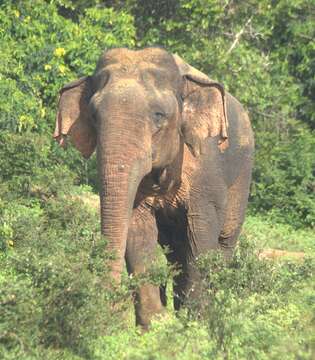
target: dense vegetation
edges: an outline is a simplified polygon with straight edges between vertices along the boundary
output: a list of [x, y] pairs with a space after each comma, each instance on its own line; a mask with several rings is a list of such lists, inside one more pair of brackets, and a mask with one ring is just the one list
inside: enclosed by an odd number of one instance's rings
[[[314, 259], [315, 191], [315, 107], [314, 103], [315, 13], [313, 0], [252, 0], [248, 1], [204, 0], [139, 0], [78, 0], [57, 0], [11, 1], [3, 0], [0, 6], [0, 325], [0, 357], [11, 359], [59, 358], [124, 359], [249, 359], [312, 359], [315, 355]], [[134, 328], [131, 307], [131, 292], [143, 279], [124, 278], [122, 288], [114, 289], [107, 276], [106, 265], [111, 255], [105, 251], [106, 244], [99, 234], [99, 222], [93, 195], [97, 190], [95, 158], [86, 161], [71, 147], [65, 153], [52, 140], [57, 94], [64, 84], [83, 75], [91, 74], [100, 53], [109, 47], [126, 46], [134, 48], [160, 44], [172, 52], [176, 52], [190, 63], [224, 84], [248, 109], [254, 126], [257, 151], [249, 214], [239, 247], [232, 262], [226, 268], [219, 257], [201, 259], [200, 267], [204, 275], [205, 295], [201, 320], [196, 318], [195, 303], [175, 317], [171, 309], [165, 317], [153, 325], [153, 330], [141, 337]], [[257, 259], [257, 250], [271, 247], [305, 252], [306, 258], [297, 262], [289, 259], [278, 262]], [[152, 281], [167, 279], [172, 271], [163, 262], [154, 267], [147, 276]]]

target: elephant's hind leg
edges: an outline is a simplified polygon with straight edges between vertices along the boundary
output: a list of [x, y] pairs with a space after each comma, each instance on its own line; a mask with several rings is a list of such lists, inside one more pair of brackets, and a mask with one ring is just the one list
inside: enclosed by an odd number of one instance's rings
[[[166, 252], [166, 257], [169, 264], [180, 272], [174, 277], [173, 282], [173, 301], [175, 310], [179, 310], [181, 304], [183, 296], [182, 292], [185, 275], [183, 272], [184, 264], [186, 258], [185, 255], [185, 236], [182, 231], [178, 231], [175, 227], [159, 224], [159, 243]], [[166, 289], [166, 285], [160, 288], [161, 295], [161, 299], [164, 306], [168, 305], [167, 304]]]
[[237, 242], [245, 216], [246, 208], [248, 200], [251, 177], [251, 173], [252, 165], [250, 160], [243, 167], [238, 177], [233, 184], [229, 187], [228, 191], [227, 204], [224, 225], [219, 237], [219, 243], [224, 255], [228, 259], [230, 259]]

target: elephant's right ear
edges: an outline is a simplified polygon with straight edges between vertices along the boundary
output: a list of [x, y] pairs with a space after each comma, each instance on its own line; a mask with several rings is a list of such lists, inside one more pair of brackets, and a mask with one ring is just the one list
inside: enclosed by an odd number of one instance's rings
[[90, 77], [84, 77], [68, 84], [61, 89], [56, 120], [56, 124], [55, 131], [53, 136], [61, 146], [64, 146], [66, 136], [69, 136], [71, 141], [74, 145], [81, 153], [85, 158], [89, 158], [94, 151], [96, 146], [96, 133], [94, 128], [92, 125], [88, 107], [89, 100], [92, 94]]

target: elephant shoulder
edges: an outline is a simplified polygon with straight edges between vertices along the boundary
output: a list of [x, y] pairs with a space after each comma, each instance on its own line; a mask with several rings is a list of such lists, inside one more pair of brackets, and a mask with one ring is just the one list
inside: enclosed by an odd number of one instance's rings
[[228, 121], [229, 125], [228, 130], [228, 136], [229, 146], [220, 156], [220, 161], [222, 165], [223, 175], [228, 186], [232, 185], [242, 171], [242, 169], [245, 165], [252, 167], [254, 152], [254, 138], [252, 128], [248, 114], [241, 103], [233, 96], [227, 92], [226, 97], [226, 104]]
[[229, 125], [228, 136], [229, 134], [229, 142], [234, 151], [237, 148], [243, 148], [254, 149], [254, 138], [251, 124], [249, 116], [247, 112], [241, 103], [233, 96], [229, 93], [226, 93], [226, 98], [227, 114]]

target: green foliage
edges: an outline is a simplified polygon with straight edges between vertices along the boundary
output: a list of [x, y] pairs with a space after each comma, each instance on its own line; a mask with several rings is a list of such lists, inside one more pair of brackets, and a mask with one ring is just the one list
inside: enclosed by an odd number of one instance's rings
[[[59, 348], [68, 348], [75, 352], [88, 357], [88, 339], [92, 339], [102, 334], [110, 334], [119, 328], [123, 314], [129, 301], [121, 301], [128, 298], [128, 289], [124, 288], [114, 291], [110, 282], [106, 265], [111, 256], [106, 251], [106, 242], [98, 235], [99, 221], [96, 211], [87, 207], [77, 199], [73, 200], [63, 197], [50, 199], [40, 206], [36, 204], [24, 206], [17, 203], [3, 204], [2, 212], [6, 227], [2, 223], [1, 240], [8, 246], [1, 246], [6, 254], [1, 260], [1, 266], [4, 277], [1, 281], [0, 301], [1, 305], [0, 316], [0, 331], [1, 357], [20, 353], [24, 355], [35, 356], [39, 346]], [[2, 231], [8, 227], [11, 231]]]
[[143, 277], [129, 278], [124, 275], [123, 286], [117, 289], [110, 284], [107, 264], [112, 255], [106, 252], [106, 242], [98, 236], [99, 219], [96, 211], [81, 201], [77, 194], [90, 198], [87, 189], [72, 189], [72, 195], [57, 194], [44, 200], [35, 201], [22, 205], [18, 199], [1, 204], [1, 217], [6, 225], [0, 224], [0, 236], [5, 246], [0, 257], [0, 356], [6, 359], [22, 358], [109, 359], [205, 359], [210, 358], [225, 359], [276, 359], [280, 357], [286, 359], [312, 359], [315, 351], [311, 344], [314, 340], [314, 257], [309, 257], [298, 261], [286, 260], [279, 262], [258, 259], [259, 248], [275, 245], [286, 249], [288, 239], [295, 240], [291, 245], [294, 250], [309, 250], [312, 256], [313, 233], [251, 217], [247, 221], [241, 242], [231, 262], [227, 264], [217, 253], [199, 258], [199, 264], [203, 277], [204, 294], [200, 301], [188, 303], [188, 308], [175, 315], [171, 309], [162, 318], [155, 321], [151, 331], [141, 336], [133, 324], [131, 292], [144, 281], [159, 283], [168, 279], [172, 270], [159, 261]]
[[[0, 129], [9, 131], [0, 139], [2, 166], [5, 176], [10, 176], [18, 189], [28, 190], [31, 175], [25, 174], [42, 162], [38, 169], [50, 169], [61, 163], [71, 170], [75, 183], [90, 184], [97, 190], [96, 160], [84, 161], [74, 149], [64, 154], [51, 143], [58, 90], [68, 81], [92, 73], [100, 53], [107, 48], [119, 46], [140, 47], [151, 45], [162, 45], [172, 52], [176, 52], [193, 65], [219, 80], [246, 106], [250, 113], [255, 131], [257, 154], [251, 203], [253, 212], [271, 213], [278, 221], [287, 222], [296, 226], [315, 226], [314, 166], [314, 112], [314, 18], [311, 11], [312, 1], [308, 0], [292, 1], [282, 0], [275, 2], [269, 0], [244, 2], [227, 2], [219, 0], [143, 1], [80, 1], [64, 0], [52, 1], [36, 0], [36, 2], [16, 1], [4, 1], [0, 8], [0, 42], [2, 53], [0, 64], [0, 96], [1, 102]], [[8, 152], [13, 155], [12, 160], [6, 159]], [[36, 140], [31, 140], [35, 133], [39, 134]]]
[[73, 154], [72, 158], [67, 155], [46, 137], [35, 133], [25, 132], [23, 136], [5, 131], [0, 134], [0, 187], [3, 197], [12, 198], [20, 197], [22, 195], [29, 198], [31, 196], [49, 196], [63, 192], [67, 192], [74, 183], [80, 183], [87, 173], [88, 169], [84, 167], [84, 161], [75, 150], [69, 151]]
[[[286, 250], [295, 252], [300, 251], [310, 255], [314, 254], [315, 248], [314, 237], [314, 233], [312, 229], [305, 228], [298, 231], [295, 231], [292, 225], [277, 223], [273, 221], [273, 216], [267, 217], [258, 216], [260, 217], [248, 215], [245, 223], [243, 227], [243, 232], [250, 243], [251, 242], [257, 244], [257, 247], [263, 249], [270, 248]], [[271, 232], [272, 236], [269, 236]]]
[[[140, 337], [133, 330], [101, 338], [95, 343], [94, 357], [101, 359], [106, 353], [106, 358], [111, 359], [118, 357], [122, 359], [199, 359], [279, 359], [312, 359], [315, 349], [312, 345], [314, 338], [314, 258], [306, 259], [300, 263], [287, 260], [281, 263], [268, 260], [257, 260], [257, 243], [248, 243], [256, 233], [253, 229], [244, 237], [232, 261], [228, 264], [216, 253], [199, 259], [199, 266], [203, 276], [204, 296], [197, 302], [189, 303], [189, 312], [183, 310], [175, 317], [170, 313], [154, 323], [150, 332]], [[277, 234], [274, 229], [269, 235], [272, 240]], [[299, 232], [292, 230], [292, 236], [298, 236]], [[262, 220], [252, 218], [253, 224]]]
[[91, 73], [101, 52], [107, 48], [118, 46], [132, 46], [134, 42], [135, 31], [133, 26], [132, 17], [123, 11], [118, 13], [111, 9], [87, 9], [80, 18], [78, 24], [59, 15], [57, 7], [52, 3], [41, 1], [32, 2], [18, 1], [14, 5], [7, 1], [0, 7], [0, 41], [1, 47], [4, 51], [0, 64], [1, 84], [0, 94], [5, 101], [0, 117], [0, 128], [18, 132], [29, 129], [39, 131], [52, 130], [54, 107], [56, 103], [56, 96], [64, 84], [82, 75]]
[[[314, 20], [311, 0], [245, 1], [201, 0], [159, 1], [111, 0], [107, 1], [93, 0], [83, 1], [61, 0], [5, 1], [0, 6], [0, 357], [6, 359], [209, 359], [311, 359], [315, 358], [314, 255], [315, 195], [314, 190], [315, 147], [314, 136]], [[219, 81], [246, 106], [251, 116], [256, 138], [256, 158], [250, 212], [245, 225], [241, 245], [229, 265], [216, 255], [209, 255], [198, 260], [203, 276], [204, 297], [198, 302], [193, 302], [176, 316], [169, 307], [167, 314], [154, 322], [151, 331], [140, 336], [133, 324], [132, 293], [143, 282], [166, 283], [174, 272], [161, 259], [161, 254], [144, 275], [130, 278], [124, 274], [122, 287], [118, 289], [109, 281], [107, 263], [113, 255], [106, 252], [106, 241], [99, 236], [99, 215], [80, 198], [92, 199], [91, 189], [97, 190], [96, 158], [86, 161], [70, 146], [65, 153], [52, 140], [58, 91], [69, 81], [92, 73], [99, 55], [108, 48], [123, 46], [134, 48], [160, 44]], [[277, 261], [257, 260], [259, 249], [268, 247], [305, 252], [306, 258], [295, 262], [291, 260]]]
[[[261, 133], [261, 138], [257, 147], [256, 161], [259, 164], [254, 171], [254, 178], [252, 190], [252, 195], [253, 201], [251, 205], [254, 211], [267, 214], [274, 217], [276, 221], [290, 224], [297, 227], [303, 225], [314, 227], [315, 223], [315, 181], [314, 177], [315, 161], [315, 137], [305, 126], [298, 125], [296, 121], [292, 121], [287, 127], [291, 137], [281, 136], [280, 140], [276, 134]], [[270, 148], [272, 143], [274, 144], [271, 151]]]

